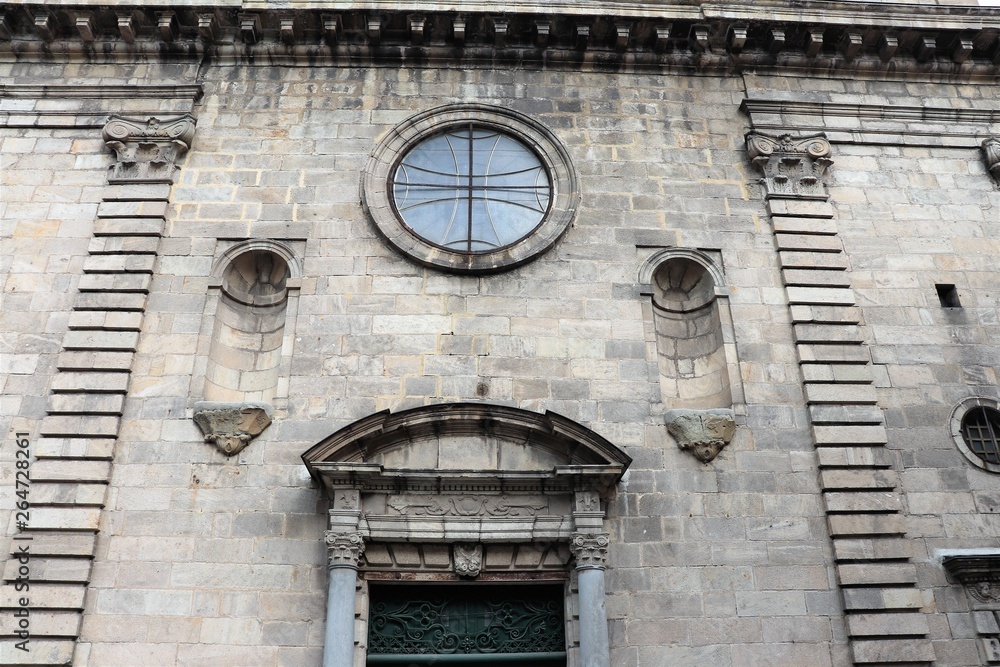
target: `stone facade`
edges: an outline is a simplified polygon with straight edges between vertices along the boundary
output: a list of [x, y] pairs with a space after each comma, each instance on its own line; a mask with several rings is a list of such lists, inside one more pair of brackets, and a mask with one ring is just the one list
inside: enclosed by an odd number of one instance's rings
[[[113, 2], [93, 7], [12, 3], [0, 5], [0, 268], [2, 279], [0, 507], [4, 570], [0, 590], [0, 663], [37, 665], [365, 665], [372, 589], [401, 581], [483, 588], [539, 583], [564, 591], [568, 665], [1000, 665], [1000, 477], [960, 447], [962, 414], [1000, 400], [1000, 9], [941, 3], [510, 3], [242, 2], [205, 8]], [[394, 222], [386, 180], [404, 143], [466, 118], [522, 136], [545, 165], [556, 193], [540, 234], [503, 252], [453, 262]], [[31, 592], [17, 591], [27, 566]]]

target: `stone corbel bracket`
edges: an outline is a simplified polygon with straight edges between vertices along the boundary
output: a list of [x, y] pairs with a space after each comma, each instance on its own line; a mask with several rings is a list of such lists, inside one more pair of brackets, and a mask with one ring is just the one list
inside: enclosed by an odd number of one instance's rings
[[238, 453], [248, 445], [250, 441], [262, 432], [272, 421], [273, 409], [270, 404], [261, 402], [255, 403], [200, 402], [195, 404], [193, 419], [204, 435], [205, 441], [213, 443], [225, 455], [232, 456]]
[[991, 137], [983, 141], [981, 145], [989, 172], [993, 175], [998, 184], [1000, 184], [1000, 137]]
[[765, 175], [760, 181], [768, 197], [787, 197], [825, 199], [827, 195], [822, 179], [828, 167], [832, 164], [830, 143], [823, 134], [795, 137], [787, 135], [774, 136], [750, 131], [746, 136], [748, 156], [752, 164]]
[[154, 117], [142, 119], [113, 115], [103, 129], [103, 135], [106, 145], [116, 153], [117, 161], [109, 167], [109, 182], [113, 184], [124, 183], [172, 183], [177, 159], [189, 149], [195, 133], [196, 120], [189, 113], [182, 116], [161, 119]]
[[668, 411], [666, 419], [668, 433], [674, 438], [681, 450], [688, 451], [704, 464], [712, 461], [731, 440], [735, 434], [736, 426], [733, 410], [727, 409], [695, 410], [680, 409]]
[[980, 603], [989, 604], [1000, 604], [1000, 551], [993, 549], [971, 549], [939, 552], [942, 565], [948, 573], [965, 587], [971, 597]]

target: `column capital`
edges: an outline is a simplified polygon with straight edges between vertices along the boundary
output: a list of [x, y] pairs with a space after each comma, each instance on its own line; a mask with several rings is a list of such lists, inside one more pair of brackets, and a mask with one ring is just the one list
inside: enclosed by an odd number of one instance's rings
[[981, 145], [988, 170], [1000, 184], [1000, 137], [991, 137], [984, 140]]
[[793, 136], [789, 134], [773, 135], [756, 132], [750, 132], [745, 135], [749, 160], [765, 175], [761, 180], [767, 196], [815, 199], [826, 199], [827, 195], [821, 179], [832, 162], [830, 156], [832, 152], [830, 144], [823, 134]]
[[196, 119], [188, 113], [182, 116], [163, 118], [152, 117], [136, 118], [115, 115], [110, 118], [103, 130], [102, 134], [107, 146], [116, 153], [116, 163], [111, 165], [108, 178], [110, 183], [172, 183], [176, 160], [189, 149], [195, 132]]
[[325, 541], [328, 553], [328, 569], [341, 568], [357, 569], [360, 558], [366, 548], [363, 537], [359, 531], [347, 532], [340, 532], [328, 530], [325, 535]]
[[570, 539], [569, 547], [576, 559], [576, 570], [594, 569], [605, 570], [607, 562], [608, 546], [610, 542], [609, 533], [599, 532], [576, 532]]

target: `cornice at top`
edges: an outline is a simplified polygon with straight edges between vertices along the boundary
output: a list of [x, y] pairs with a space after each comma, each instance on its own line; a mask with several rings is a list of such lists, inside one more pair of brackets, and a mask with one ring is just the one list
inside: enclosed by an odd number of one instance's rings
[[[506, 0], [502, 3], [486, 0], [429, 1], [425, 0], [225, 0], [209, 3], [186, 0], [145, 0], [143, 7], [176, 7], [267, 11], [284, 10], [448, 12], [523, 14], [600, 14], [621, 17], [646, 18], [707, 19], [719, 18], [732, 19], [825, 22], [838, 24], [938, 28], [961, 24], [966, 27], [984, 27], [995, 24], [1000, 16], [1000, 10], [978, 5], [972, 0], [967, 5], [939, 4], [933, 0], [917, 4], [903, 0], [878, 2], [866, 2], [854, 0], [802, 0], [793, 3], [786, 0], [766, 0], [762, 2], [734, 2], [730, 0], [656, 0], [641, 2], [626, 0]], [[46, 0], [47, 6], [86, 7], [89, 3], [72, 0]], [[107, 0], [98, 6], [114, 8], [135, 6], [134, 0]], [[8, 0], [7, 5], [31, 5], [40, 3], [30, 0]]]
[[482, 63], [490, 66], [595, 68], [606, 71], [677, 67], [700, 72], [775, 70], [822, 73], [844, 71], [861, 75], [925, 75], [933, 77], [994, 78], [1000, 71], [1000, 8], [821, 1], [748, 3], [718, 2], [593, 2], [589, 0], [546, 3], [523, 0], [504, 2], [401, 2], [397, 0], [346, 1], [224, 2], [210, 6], [151, 0], [141, 5], [121, 2], [97, 5], [9, 2], [0, 4], [0, 61], [57, 61], [114, 62], [150, 61], [232, 63], [263, 65], [343, 65], [373, 62], [389, 65], [449, 66]]

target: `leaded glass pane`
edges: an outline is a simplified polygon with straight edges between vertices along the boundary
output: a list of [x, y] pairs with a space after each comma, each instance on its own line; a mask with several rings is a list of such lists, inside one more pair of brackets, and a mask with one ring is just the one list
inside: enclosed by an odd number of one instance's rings
[[560, 654], [565, 651], [565, 639], [562, 589], [557, 586], [514, 586], [501, 588], [493, 586], [373, 586], [371, 590], [368, 648], [369, 655], [530, 654]]
[[526, 237], [542, 222], [551, 202], [552, 189], [547, 172], [537, 155], [513, 137], [490, 129], [469, 125], [455, 128], [424, 140], [408, 151], [395, 170], [390, 183], [395, 208], [402, 221], [416, 235], [433, 244], [458, 252], [489, 252], [512, 244]]

